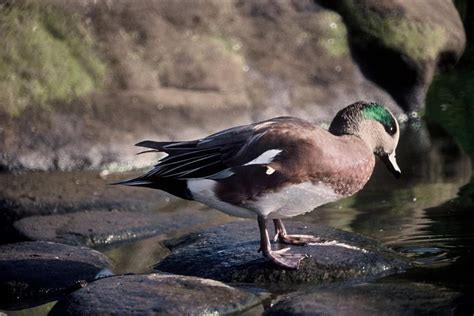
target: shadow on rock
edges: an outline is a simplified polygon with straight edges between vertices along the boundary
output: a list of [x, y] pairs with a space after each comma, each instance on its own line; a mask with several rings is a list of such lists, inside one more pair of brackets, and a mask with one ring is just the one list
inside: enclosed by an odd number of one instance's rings
[[232, 282], [277, 285], [281, 288], [286, 286], [290, 287], [302, 283], [310, 283], [329, 282], [339, 280], [350, 280], [362, 278], [374, 278], [401, 271], [409, 267], [409, 262], [392, 251], [380, 245], [375, 241], [359, 235], [338, 230], [320, 225], [306, 226], [302, 223], [289, 223], [288, 228], [291, 233], [300, 234], [306, 234], [311, 233], [320, 237], [326, 241], [316, 245], [300, 246], [291, 246], [290, 253], [305, 253], [310, 256], [301, 263], [299, 270], [289, 270], [277, 267], [257, 252], [259, 245], [258, 229], [253, 221], [238, 221], [205, 230], [168, 243], [172, 254], [156, 265], [154, 269], [167, 272], [210, 278], [226, 282]]
[[76, 247], [49, 242], [25, 242], [5, 245], [0, 247], [0, 309], [15, 310], [42, 304], [59, 298], [71, 290], [82, 286], [82, 284], [97, 277], [98, 273], [109, 267], [111, 263], [105, 256], [94, 250], [83, 247]]
[[460, 294], [447, 288], [421, 283], [381, 283], [379, 284], [363, 284], [351, 287], [320, 290], [305, 294], [291, 297], [276, 304], [265, 312], [265, 315], [421, 315], [457, 315], [467, 311], [468, 306], [462, 301]]

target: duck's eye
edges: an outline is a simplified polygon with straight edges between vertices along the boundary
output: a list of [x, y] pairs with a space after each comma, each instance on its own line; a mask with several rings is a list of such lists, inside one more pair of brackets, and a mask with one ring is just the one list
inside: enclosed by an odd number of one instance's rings
[[393, 135], [396, 133], [396, 127], [393, 125], [390, 126], [384, 125], [384, 127], [387, 133], [392, 136]]

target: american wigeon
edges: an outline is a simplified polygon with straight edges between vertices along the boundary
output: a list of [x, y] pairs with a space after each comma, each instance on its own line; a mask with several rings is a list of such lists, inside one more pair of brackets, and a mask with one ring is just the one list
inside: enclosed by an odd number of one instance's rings
[[198, 140], [164, 142], [144, 141], [135, 145], [167, 153], [150, 172], [137, 178], [125, 181], [119, 184], [148, 187], [165, 191], [182, 198], [200, 202], [233, 216], [257, 218], [261, 239], [261, 250], [265, 256], [278, 265], [288, 268], [297, 268], [305, 254], [287, 254], [288, 249], [272, 250], [266, 222], [269, 218], [273, 220], [276, 232], [275, 241], [287, 244], [304, 244], [317, 241], [316, 237], [309, 235], [291, 235], [287, 233], [281, 219], [291, 217], [308, 212], [319, 206], [351, 195], [362, 189], [372, 174], [375, 162], [374, 154], [379, 156], [393, 174], [398, 177], [402, 174], [395, 160], [395, 151], [399, 138], [399, 127], [397, 121], [387, 108], [376, 103], [356, 102], [339, 111], [333, 120], [328, 131], [299, 118], [291, 117], [278, 117], [261, 122], [227, 129]]

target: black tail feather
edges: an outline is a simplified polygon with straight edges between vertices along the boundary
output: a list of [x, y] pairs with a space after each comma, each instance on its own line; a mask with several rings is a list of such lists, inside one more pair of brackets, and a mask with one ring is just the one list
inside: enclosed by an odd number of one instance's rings
[[132, 186], [145, 187], [162, 190], [179, 197], [185, 199], [192, 200], [192, 196], [190, 191], [188, 189], [186, 180], [178, 180], [167, 178], [154, 178], [153, 181], [147, 180], [145, 176], [127, 180], [113, 183], [110, 183], [110, 185], [121, 185]]

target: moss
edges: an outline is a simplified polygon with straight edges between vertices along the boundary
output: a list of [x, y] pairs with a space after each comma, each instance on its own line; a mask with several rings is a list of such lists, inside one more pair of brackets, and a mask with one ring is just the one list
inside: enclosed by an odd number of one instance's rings
[[411, 59], [417, 61], [436, 58], [439, 51], [445, 44], [448, 39], [445, 31], [441, 26], [427, 22], [416, 21], [407, 19], [402, 16], [395, 14], [386, 16], [382, 16], [358, 4], [352, 0], [347, 0], [342, 3], [344, 3], [344, 10], [350, 22], [360, 33], [357, 39], [363, 41], [369, 38], [376, 38], [386, 47], [393, 49], [402, 53]]
[[94, 52], [92, 38], [80, 24], [77, 17], [68, 15], [54, 7], [40, 2], [19, 1], [1, 8], [0, 15], [0, 29], [3, 36], [3, 45], [0, 51], [0, 110], [16, 116], [28, 105], [44, 105], [52, 101], [69, 101], [75, 98], [92, 92], [100, 86], [106, 76], [106, 66]]
[[347, 30], [343, 21], [340, 15], [334, 12], [330, 11], [325, 11], [320, 14], [319, 19], [319, 24], [322, 35], [318, 40], [318, 45], [325, 49], [328, 54], [333, 57], [343, 57], [349, 54], [349, 50], [348, 35]]

